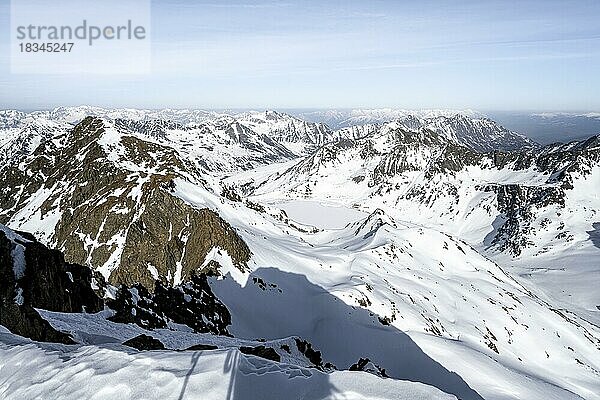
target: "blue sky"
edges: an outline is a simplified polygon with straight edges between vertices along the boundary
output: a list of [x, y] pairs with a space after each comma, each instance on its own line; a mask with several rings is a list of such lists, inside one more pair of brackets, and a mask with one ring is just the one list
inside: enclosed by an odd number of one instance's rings
[[87, 104], [114, 107], [163, 108], [339, 108], [364, 107], [441, 108], [470, 108], [479, 110], [600, 111], [600, 1], [426, 1], [254, 1], [250, 0], [222, 1], [167, 0], [152, 2], [152, 73], [147, 75], [16, 75], [10, 73], [9, 47], [9, 6], [4, 0], [0, 7], [0, 108], [38, 109], [64, 105]]

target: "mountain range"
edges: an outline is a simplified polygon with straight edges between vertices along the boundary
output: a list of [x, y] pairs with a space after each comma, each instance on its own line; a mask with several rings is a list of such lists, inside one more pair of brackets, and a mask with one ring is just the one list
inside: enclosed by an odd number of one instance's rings
[[[143, 387], [150, 382], [162, 393], [208, 393], [207, 398], [358, 398], [565, 399], [600, 399], [600, 298], [598, 294], [600, 249], [600, 136], [543, 146], [473, 111], [366, 110], [313, 112], [293, 115], [275, 111], [220, 112], [193, 110], [146, 110], [75, 107], [35, 112], [1, 111], [0, 121], [0, 258], [3, 276], [1, 322], [8, 330], [0, 334], [0, 374], [7, 398], [41, 397], [50, 392], [60, 398], [79, 398], [90, 395], [78, 386], [78, 370], [90, 364], [92, 388], [108, 376], [131, 397], [149, 396]], [[8, 373], [2, 366], [19, 365], [29, 358], [28, 376], [45, 384], [23, 387], [24, 368]], [[72, 384], [57, 387], [51, 375], [59, 373]]]

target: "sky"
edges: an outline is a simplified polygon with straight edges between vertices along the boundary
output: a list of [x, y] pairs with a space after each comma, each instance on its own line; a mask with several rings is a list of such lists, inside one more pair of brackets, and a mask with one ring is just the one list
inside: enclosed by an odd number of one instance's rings
[[330, 1], [170, 0], [151, 2], [151, 42], [152, 56], [150, 72], [143, 74], [10, 74], [10, 9], [8, 0], [0, 0], [0, 107], [29, 110], [86, 104], [108, 107], [160, 108], [366, 108], [391, 107], [415, 109], [428, 108], [523, 111], [600, 111], [600, 0], [562, 1], [546, 0], [524, 1], [432, 1], [334, 0]]

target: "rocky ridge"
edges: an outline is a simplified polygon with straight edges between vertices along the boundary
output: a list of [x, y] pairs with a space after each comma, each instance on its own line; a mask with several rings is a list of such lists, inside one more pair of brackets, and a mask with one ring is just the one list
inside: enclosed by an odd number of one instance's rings
[[7, 184], [0, 193], [0, 222], [25, 228], [33, 227], [33, 233], [47, 243], [64, 251], [68, 261], [97, 269], [113, 284], [143, 283], [153, 290], [154, 280], [178, 284], [187, 279], [193, 271], [203, 267], [206, 256], [215, 246], [227, 253], [236, 267], [243, 269], [250, 256], [249, 250], [232, 228], [213, 211], [191, 207], [172, 193], [175, 179], [193, 180], [202, 185], [201, 175], [194, 165], [180, 157], [176, 150], [118, 131], [106, 121], [89, 117], [61, 137], [45, 140], [28, 156], [16, 159], [0, 171], [1, 178]]

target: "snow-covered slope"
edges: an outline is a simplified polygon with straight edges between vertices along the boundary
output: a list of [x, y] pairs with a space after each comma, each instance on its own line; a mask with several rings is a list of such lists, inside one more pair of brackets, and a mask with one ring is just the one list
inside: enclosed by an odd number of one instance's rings
[[[216, 199], [179, 181], [177, 193], [189, 203], [218, 208], [224, 217], [234, 225], [254, 254], [249, 265], [265, 284], [257, 285], [248, 275], [232, 273], [237, 283], [228, 279], [212, 286], [216, 294], [232, 310], [233, 332], [236, 336], [274, 338], [297, 332], [323, 350], [324, 357], [340, 367], [348, 366], [361, 353], [393, 376], [403, 377], [408, 372], [403, 362], [410, 353], [405, 346], [395, 347], [392, 343], [402, 343], [401, 331], [407, 333], [424, 351], [449, 369], [457, 372], [485, 398], [537, 398], [540, 392], [551, 398], [578, 398], [574, 393], [590, 399], [597, 392], [599, 331], [597, 327], [537, 296], [495, 264], [459, 240], [435, 230], [397, 222], [380, 212], [343, 231], [307, 233], [294, 229], [284, 220], [273, 226], [270, 208], [265, 208], [260, 217], [240, 204], [222, 204]], [[565, 375], [564, 367], [573, 371], [571, 376]], [[348, 310], [338, 299], [357, 310]], [[363, 313], [359, 308], [365, 308], [374, 314]], [[336, 333], [346, 332], [342, 341]]]
[[[552, 145], [537, 151], [480, 154], [455, 145], [442, 136], [431, 133], [406, 131], [392, 123], [383, 127], [380, 134], [357, 140], [350, 140], [329, 144], [295, 165], [265, 178], [241, 177], [240, 182], [250, 181], [257, 199], [273, 202], [300, 198], [332, 203], [371, 212], [378, 207], [397, 218], [432, 227], [464, 239], [482, 251], [510, 265], [518, 264], [536, 268], [535, 277], [544, 280], [543, 267], [559, 282], [567, 282], [567, 288], [552, 284], [550, 290], [558, 299], [560, 290], [575, 290], [570, 297], [582, 300], [570, 302], [596, 323], [600, 322], [596, 307], [600, 302], [600, 297], [591, 294], [600, 277], [591, 260], [599, 258], [595, 234], [600, 200], [596, 188], [600, 171], [597, 138], [564, 145]], [[564, 263], [555, 264], [552, 259], [563, 259]], [[247, 190], [250, 185], [241, 185]]]
[[[3, 278], [0, 289], [0, 323], [38, 340], [84, 344], [88, 347], [51, 345], [29, 342], [9, 333], [0, 332], [0, 374], [8, 370], [10, 374], [0, 375], [6, 384], [2, 386], [3, 398], [15, 396], [56, 396], [60, 397], [85, 396], [93, 389], [99, 398], [110, 396], [105, 374], [111, 373], [111, 382], [122, 375], [115, 375], [114, 363], [136, 364], [135, 359], [142, 355], [130, 349], [149, 350], [162, 349], [156, 360], [149, 359], [139, 366], [147, 371], [147, 362], [162, 367], [159, 358], [174, 363], [181, 356], [171, 350], [186, 351], [194, 354], [192, 370], [210, 361], [210, 350], [221, 349], [211, 354], [226, 353], [224, 362], [232, 362], [224, 369], [235, 371], [227, 390], [236, 397], [278, 399], [283, 395], [277, 390], [284, 390], [294, 398], [325, 398], [331, 389], [333, 396], [352, 393], [361, 398], [403, 398], [407, 396], [452, 398], [431, 387], [392, 379], [382, 383], [366, 373], [388, 378], [385, 369], [362, 357], [345, 369], [356, 372], [339, 373], [337, 367], [324, 359], [322, 353], [308, 341], [297, 336], [282, 337], [276, 340], [232, 338], [226, 330], [217, 332], [198, 325], [192, 317], [183, 318], [183, 308], [198, 307], [196, 317], [205, 321], [214, 318], [211, 314], [216, 313], [229, 320], [229, 313], [214, 296], [210, 287], [200, 285], [200, 291], [191, 290], [197, 281], [169, 289], [156, 284], [153, 302], [148, 303], [145, 298], [150, 294], [142, 287], [118, 288], [107, 286], [98, 275], [94, 281], [86, 267], [67, 264], [55, 252], [0, 225], [0, 256]], [[415, 380], [449, 388], [464, 398], [478, 398], [458, 376], [446, 370], [404, 339], [407, 355], [424, 368], [410, 376]], [[232, 391], [231, 382], [238, 379], [237, 360], [257, 367], [257, 371], [244, 369], [244, 375], [261, 375], [268, 373], [266, 381], [252, 380], [253, 385], [235, 388], [235, 395]], [[315, 392], [316, 382], [310, 377], [327, 382], [347, 373], [363, 386], [355, 387], [351, 384], [338, 388], [321, 387]], [[121, 388], [128, 398], [149, 396], [156, 399], [156, 393], [148, 394], [142, 385], [134, 385]], [[71, 370], [79, 372], [82, 365], [87, 365], [85, 393], [79, 384], [69, 385]], [[157, 313], [167, 313], [171, 321], [166, 325], [151, 325], [147, 319], [154, 319]], [[137, 377], [137, 369], [117, 367], [130, 382]], [[252, 280], [258, 289], [275, 288], [255, 275]], [[102, 302], [93, 291], [107, 293], [106, 308], [99, 312]], [[193, 387], [187, 398], [205, 398], [206, 394]], [[29, 385], [23, 383], [24, 373], [35, 381], [39, 378], [45, 384]], [[187, 386], [191, 373], [182, 381], [174, 379], [176, 383]], [[27, 361], [28, 370], [20, 368], [23, 355]], [[129, 293], [132, 297], [123, 303], [123, 293]], [[106, 371], [105, 360], [111, 362], [112, 370]], [[277, 384], [279, 376], [286, 381], [284, 386]], [[14, 246], [20, 242], [23, 248], [15, 252]], [[214, 284], [219, 286], [225, 282], [216, 280]], [[152, 315], [143, 310], [147, 305]], [[90, 381], [99, 386], [90, 388]], [[20, 272], [13, 271], [18, 263]], [[16, 294], [21, 300], [11, 298]], [[277, 385], [276, 391], [269, 385]], [[53, 312], [42, 309], [49, 307]]]

